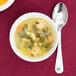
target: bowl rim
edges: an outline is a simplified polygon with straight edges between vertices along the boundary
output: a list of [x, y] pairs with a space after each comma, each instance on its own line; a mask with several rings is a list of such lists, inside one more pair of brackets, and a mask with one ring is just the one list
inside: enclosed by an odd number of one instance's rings
[[11, 6], [14, 2], [16, 0], [8, 0], [4, 5], [0, 6], [0, 12], [5, 10]]
[[[44, 60], [51, 56], [55, 51], [57, 46], [58, 40], [58, 33], [57, 28], [55, 24], [51, 18], [46, 15], [42, 13], [36, 12], [30, 12], [25, 14], [24, 14], [18, 18], [16, 20], [13, 24], [10, 30], [9, 39], [11, 47], [15, 54], [20, 58], [27, 61], [32, 62], [39, 62]], [[20, 23], [25, 20], [29, 18], [33, 18], [31, 17], [37, 17], [46, 18], [44, 19], [51, 23], [53, 30], [54, 28], [55, 36], [55, 40], [53, 48], [48, 52], [49, 53], [43, 56], [44, 57], [34, 59], [26, 57], [22, 54], [22, 56], [20, 52], [19, 54], [19, 52], [15, 45], [13, 38], [14, 32], [19, 23]]]

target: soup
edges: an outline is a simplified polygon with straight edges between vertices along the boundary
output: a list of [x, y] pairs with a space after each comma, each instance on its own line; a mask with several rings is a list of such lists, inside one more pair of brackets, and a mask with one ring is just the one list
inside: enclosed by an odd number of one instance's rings
[[8, 0], [0, 0], [0, 6], [5, 4]]
[[49, 52], [49, 50], [53, 47], [54, 39], [55, 39], [54, 36], [55, 38], [54, 34], [55, 36], [53, 28], [52, 28], [50, 23], [49, 25], [49, 22], [44, 19], [36, 17], [33, 18], [30, 18], [25, 20], [19, 24], [16, 28], [14, 36], [14, 41], [17, 48], [17, 50], [18, 48], [20, 52], [24, 55], [28, 57], [37, 58], [43, 56], [47, 53]]

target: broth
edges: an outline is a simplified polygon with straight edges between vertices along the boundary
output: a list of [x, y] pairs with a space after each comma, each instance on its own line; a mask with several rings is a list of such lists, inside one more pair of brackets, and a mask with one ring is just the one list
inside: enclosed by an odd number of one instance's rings
[[41, 18], [35, 17], [31, 18], [25, 20], [18, 25], [15, 31], [14, 38], [15, 44], [16, 46], [22, 54], [28, 57], [37, 58], [42, 56], [49, 52], [49, 51], [53, 46], [54, 41], [55, 37], [54, 39], [55, 35], [54, 37], [54, 31], [52, 27], [51, 28], [51, 24], [45, 20]]

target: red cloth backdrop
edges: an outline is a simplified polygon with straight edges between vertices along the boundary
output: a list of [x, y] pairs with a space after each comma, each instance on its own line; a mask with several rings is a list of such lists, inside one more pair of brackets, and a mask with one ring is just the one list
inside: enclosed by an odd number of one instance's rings
[[[0, 76], [76, 76], [76, 0], [60, 0], [60, 1], [58, 0], [15, 0], [14, 4], [9, 8], [6, 10], [2, 12], [0, 12]], [[65, 3], [67, 7], [69, 12], [69, 16], [68, 21], [65, 27], [63, 28], [62, 33], [62, 45], [64, 65], [64, 71], [63, 73], [59, 75], [54, 71], [56, 55], [56, 51], [54, 52], [52, 56], [50, 56], [47, 60], [40, 62], [36, 63], [32, 63], [25, 61], [21, 59], [17, 56], [15, 54], [12, 50], [9, 43], [9, 32], [12, 25], [17, 18], [22, 15], [29, 12], [40, 12], [45, 14], [51, 17], [53, 9], [56, 4], [57, 3], [61, 1], [64, 2]]]

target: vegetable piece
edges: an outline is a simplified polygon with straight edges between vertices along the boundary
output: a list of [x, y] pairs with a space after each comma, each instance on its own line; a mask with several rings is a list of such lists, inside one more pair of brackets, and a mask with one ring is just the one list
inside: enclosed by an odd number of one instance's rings
[[51, 42], [54, 40], [54, 35], [50, 35], [52, 36], [48, 36], [45, 40], [46, 43], [50, 43]]
[[20, 31], [22, 28], [22, 26], [20, 25], [17, 27], [17, 31]]
[[39, 24], [39, 22], [37, 21], [34, 23]]
[[45, 48], [49, 49], [50, 48], [52, 47], [51, 43], [47, 43], [45, 46]]
[[32, 33], [31, 31], [30, 35], [34, 41], [36, 38], [36, 36], [33, 31]]
[[40, 41], [41, 43], [45, 41], [45, 38], [42, 36], [40, 36]]
[[19, 32], [17, 33], [20, 38], [26, 38], [27, 36], [27, 35], [23, 30], [19, 30], [21, 31], [17, 31]]
[[44, 28], [42, 31], [45, 33], [49, 32], [48, 31], [48, 27]]
[[42, 30], [45, 26], [45, 21], [43, 19], [39, 19], [34, 23], [36, 23], [36, 27], [40, 30]]
[[34, 44], [31, 38], [27, 38], [29, 39], [25, 39], [24, 44], [25, 42], [25, 47], [27, 47], [31, 49], [34, 45]]
[[32, 56], [37, 57], [41, 55], [41, 51], [39, 47], [36, 46], [34, 47], [33, 48], [30, 53], [31, 53]]
[[53, 36], [49, 36], [47, 37], [49, 41], [50, 39], [50, 38]]
[[28, 30], [28, 28], [27, 24], [24, 24], [22, 28], [22, 29], [24, 32], [27, 28]]
[[44, 28], [46, 29], [43, 29], [44, 35], [45, 37], [49, 37], [47, 36], [51, 35], [51, 33], [48, 29]]

